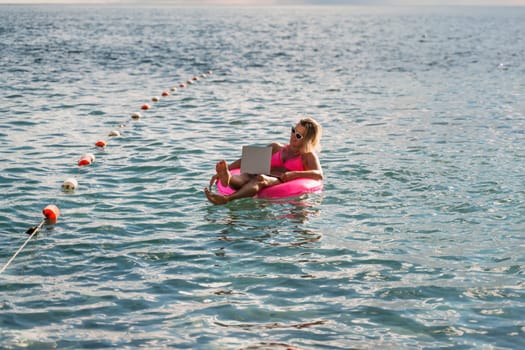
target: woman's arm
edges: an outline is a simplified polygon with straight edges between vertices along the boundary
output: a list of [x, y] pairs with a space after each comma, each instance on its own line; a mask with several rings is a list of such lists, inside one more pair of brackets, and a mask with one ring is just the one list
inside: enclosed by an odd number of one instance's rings
[[302, 158], [303, 162], [304, 171], [288, 171], [283, 174], [279, 177], [281, 181], [286, 182], [298, 178], [308, 178], [316, 180], [323, 180], [323, 172], [320, 163], [319, 159], [315, 153], [311, 152], [310, 153], [304, 154]]
[[241, 166], [241, 160], [240, 158], [236, 160], [228, 165], [228, 169], [230, 170], [238, 168], [242, 167]]
[[267, 146], [271, 146], [272, 148], [272, 154], [276, 153], [277, 152], [283, 148], [285, 146], [279, 143], [273, 142], [275, 143], [273, 143]]

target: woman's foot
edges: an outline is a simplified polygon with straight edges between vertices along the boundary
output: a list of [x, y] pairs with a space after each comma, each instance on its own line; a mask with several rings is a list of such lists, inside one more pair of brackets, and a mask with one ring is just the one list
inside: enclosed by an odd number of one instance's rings
[[231, 178], [231, 174], [229, 170], [228, 171], [228, 166], [225, 160], [222, 160], [216, 164], [216, 170], [218, 178], [221, 183], [221, 185], [225, 187], [229, 186], [229, 185]]
[[209, 201], [214, 204], [226, 204], [228, 201], [227, 197], [225, 196], [213, 193], [207, 188], [205, 188], [204, 191]]

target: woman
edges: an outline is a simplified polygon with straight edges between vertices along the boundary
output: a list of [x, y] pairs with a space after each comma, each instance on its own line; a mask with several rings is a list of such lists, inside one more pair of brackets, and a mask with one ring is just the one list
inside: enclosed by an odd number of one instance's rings
[[[289, 145], [284, 145], [277, 143], [272, 144], [271, 176], [261, 174], [257, 175], [243, 173], [238, 175], [231, 175], [230, 170], [241, 166], [241, 158], [228, 165], [224, 159], [216, 164], [216, 174], [210, 179], [210, 188], [203, 189], [209, 201], [215, 204], [225, 204], [232, 200], [248, 197], [252, 197], [264, 188], [298, 178], [308, 178], [316, 180], [323, 180], [323, 174], [319, 159], [314, 151], [318, 148], [322, 130], [321, 126], [312, 118], [304, 118], [299, 121], [296, 126], [292, 127]], [[224, 186], [229, 186], [237, 191], [230, 195], [215, 194], [210, 191], [212, 185], [219, 181]]]

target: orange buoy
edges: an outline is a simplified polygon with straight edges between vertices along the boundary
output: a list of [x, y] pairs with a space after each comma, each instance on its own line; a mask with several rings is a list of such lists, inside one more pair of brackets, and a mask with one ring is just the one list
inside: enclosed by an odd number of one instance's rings
[[94, 155], [92, 154], [86, 154], [82, 156], [79, 161], [78, 164], [80, 166], [90, 165], [95, 159]]
[[142, 111], [143, 110], [147, 110], [151, 108], [152, 107], [148, 104], [145, 104], [141, 106]]
[[90, 165], [91, 163], [91, 159], [87, 157], [83, 157], [79, 160], [78, 165], [81, 166]]
[[57, 220], [60, 214], [60, 211], [58, 207], [54, 205], [47, 205], [43, 210], [43, 214], [48, 220], [55, 221]]
[[165, 97], [168, 96], [169, 96], [169, 92], [167, 91], [163, 91], [161, 95]]
[[105, 141], [101, 140], [100, 140], [94, 144], [96, 145], [94, 146], [101, 147], [105, 147], [107, 145]]

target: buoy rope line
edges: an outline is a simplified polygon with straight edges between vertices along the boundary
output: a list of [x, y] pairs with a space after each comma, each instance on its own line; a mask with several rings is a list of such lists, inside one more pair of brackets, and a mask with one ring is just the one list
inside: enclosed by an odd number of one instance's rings
[[[60, 214], [59, 208], [55, 205], [52, 204], [45, 207], [42, 212], [45, 218], [36, 226], [30, 228], [25, 232], [30, 235], [2, 268], [0, 271], [0, 275], [6, 270], [18, 255], [22, 251], [32, 238], [37, 236], [39, 232], [45, 224], [55, 224]], [[76, 190], [78, 186], [78, 181], [74, 178], [68, 178], [62, 183], [62, 192], [72, 192]], [[91, 153], [87, 153], [82, 155], [77, 163], [79, 167], [91, 165], [95, 160], [95, 156]], [[210, 69], [205, 73], [187, 80], [185, 84], [184, 82], [179, 83], [178, 88], [185, 88], [199, 80], [201, 78], [205, 78], [213, 73]], [[100, 140], [95, 143], [95, 147], [104, 148], [107, 146], [107, 142], [103, 140]], [[107, 135], [110, 137], [116, 137], [121, 136], [120, 131], [113, 130]], [[131, 118], [135, 120], [139, 119], [143, 116], [138, 112], [131, 113]], [[147, 103], [141, 106], [141, 110], [145, 111], [151, 109], [151, 105]], [[164, 97], [170, 96], [170, 92], [166, 90], [162, 92], [161, 96]], [[159, 102], [160, 98], [156, 96], [151, 98], [151, 102]], [[169, 90], [173, 93], [177, 91], [177, 87], [173, 87]], [[120, 127], [124, 127], [126, 124], [120, 124]]]
[[30, 235], [25, 241], [22, 245], [7, 262], [0, 271], [0, 274], [4, 272], [8, 267], [11, 263], [33, 237], [37, 235], [39, 231], [42, 227], [46, 221], [46, 219], [43, 219], [40, 223], [40, 224], [35, 227], [30, 228], [27, 232], [33, 231], [30, 234]]

